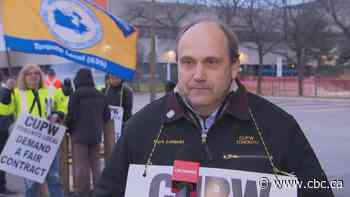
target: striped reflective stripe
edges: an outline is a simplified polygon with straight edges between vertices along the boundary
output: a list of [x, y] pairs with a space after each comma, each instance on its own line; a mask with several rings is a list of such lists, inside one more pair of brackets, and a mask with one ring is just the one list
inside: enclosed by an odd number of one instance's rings
[[53, 101], [52, 97], [47, 97], [49, 98], [45, 99], [46, 115], [48, 116], [51, 115], [53, 107], [54, 103], [53, 105]]
[[25, 91], [21, 90], [19, 90], [19, 92], [21, 99], [21, 112], [27, 112], [27, 107], [26, 96]]
[[[51, 94], [49, 88], [48, 91], [48, 98], [42, 97], [42, 93], [38, 92], [39, 93], [40, 101], [41, 102], [45, 102], [45, 112], [42, 113], [42, 115], [46, 114], [46, 117], [50, 115], [52, 112], [54, 105], [54, 101], [53, 97], [54, 92], [51, 92]], [[27, 104], [27, 102], [26, 91], [22, 90], [19, 90], [19, 94], [21, 98], [21, 112], [24, 113], [28, 113]]]

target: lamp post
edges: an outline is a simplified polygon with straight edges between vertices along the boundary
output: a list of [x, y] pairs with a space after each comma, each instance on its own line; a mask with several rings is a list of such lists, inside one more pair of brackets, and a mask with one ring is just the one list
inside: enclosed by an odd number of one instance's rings
[[155, 100], [156, 99], [155, 86], [155, 73], [156, 63], [156, 59], [155, 32], [155, 0], [152, 0], [151, 3], [151, 18], [150, 35], [151, 39], [150, 42], [150, 46], [151, 48], [149, 57], [150, 71], [150, 88], [149, 86], [150, 92], [150, 100], [151, 102]]
[[245, 52], [240, 52], [239, 59], [241, 64], [247, 64], [249, 60], [249, 58], [248, 54], [244, 53]]
[[[245, 78], [245, 74], [248, 73], [249, 73], [249, 66], [246, 65], [241, 67], [241, 65], [248, 64], [248, 55], [246, 53], [242, 52], [240, 52], [239, 55], [240, 69], [239, 67], [240, 75], [241, 79], [244, 79]], [[246, 69], [248, 70], [244, 70], [244, 66]]]
[[175, 52], [172, 50], [168, 51], [165, 54], [165, 58], [167, 62], [166, 69], [166, 80], [169, 81], [171, 80], [171, 63], [175, 62]]

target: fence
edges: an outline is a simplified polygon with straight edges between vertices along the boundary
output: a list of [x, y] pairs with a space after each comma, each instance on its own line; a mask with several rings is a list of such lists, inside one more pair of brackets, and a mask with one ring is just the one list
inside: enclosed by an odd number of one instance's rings
[[[303, 96], [328, 97], [346, 98], [350, 98], [350, 79], [340, 79], [333, 77], [317, 77], [311, 76], [303, 80]], [[262, 95], [271, 96], [298, 96], [298, 81], [297, 77], [271, 77], [263, 76], [261, 84]], [[247, 76], [240, 79], [247, 89], [253, 92], [257, 92], [257, 78], [254, 76]]]

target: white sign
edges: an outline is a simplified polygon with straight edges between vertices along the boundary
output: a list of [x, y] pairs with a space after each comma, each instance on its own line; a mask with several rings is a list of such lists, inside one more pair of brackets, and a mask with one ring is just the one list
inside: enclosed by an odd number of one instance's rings
[[23, 113], [16, 122], [13, 130], [0, 156], [0, 169], [7, 172], [36, 182], [43, 183], [58, 150], [65, 133], [65, 127], [56, 124], [52, 124], [47, 120]]
[[[263, 197], [297, 197], [297, 186], [293, 187], [292, 182], [298, 180], [293, 176], [277, 176], [280, 184], [285, 183], [285, 185], [280, 187], [274, 183], [276, 176], [272, 174], [258, 173], [245, 171], [209, 168], [201, 167], [199, 174], [200, 176], [197, 187], [197, 196], [200, 197]], [[159, 166], [153, 165], [147, 167], [146, 177], [143, 177], [145, 166], [143, 165], [133, 165], [135, 164], [129, 166], [128, 176], [126, 188], [125, 197], [134, 197], [138, 196], [149, 197], [175, 197], [175, 194], [171, 192], [171, 186], [172, 166]], [[287, 183], [289, 183], [289, 188]]]
[[283, 75], [282, 58], [281, 57], [277, 57], [277, 66], [276, 64], [277, 68], [277, 72], [276, 73], [277, 77], [282, 77]]
[[113, 120], [115, 133], [115, 140], [117, 141], [121, 135], [122, 130], [123, 116], [123, 108], [119, 106], [115, 106], [109, 105], [110, 110], [111, 114], [111, 119]]

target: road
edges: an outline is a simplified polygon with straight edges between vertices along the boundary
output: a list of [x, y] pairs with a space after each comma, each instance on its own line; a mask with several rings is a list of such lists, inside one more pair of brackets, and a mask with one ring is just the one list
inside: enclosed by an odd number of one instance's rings
[[[305, 134], [317, 155], [322, 166], [328, 176], [329, 180], [342, 180], [345, 186], [349, 185], [350, 181], [350, 171], [347, 167], [350, 162], [350, 156], [348, 151], [350, 151], [350, 123], [349, 119], [350, 113], [350, 100], [342, 99], [324, 99], [302, 98], [291, 98], [269, 97], [267, 99], [278, 105], [294, 116], [303, 129]], [[9, 175], [9, 188], [19, 192], [20, 193], [14, 197], [23, 197], [23, 188], [24, 188], [22, 179]], [[136, 95], [135, 100], [134, 111], [137, 111], [149, 102], [149, 96], [144, 94], [145, 95]], [[346, 197], [350, 196], [350, 187], [334, 190], [336, 197]]]
[[295, 117], [303, 129], [304, 132], [318, 157], [319, 160], [323, 168], [328, 176], [329, 180], [342, 180], [345, 186], [343, 189], [334, 190], [336, 197], [350, 197], [350, 187], [348, 186], [350, 182], [350, 170], [347, 166], [350, 162], [350, 156], [348, 151], [350, 150], [350, 123], [349, 119], [350, 115], [350, 100], [305, 99], [279, 98], [271, 98], [270, 100], [279, 105]]

